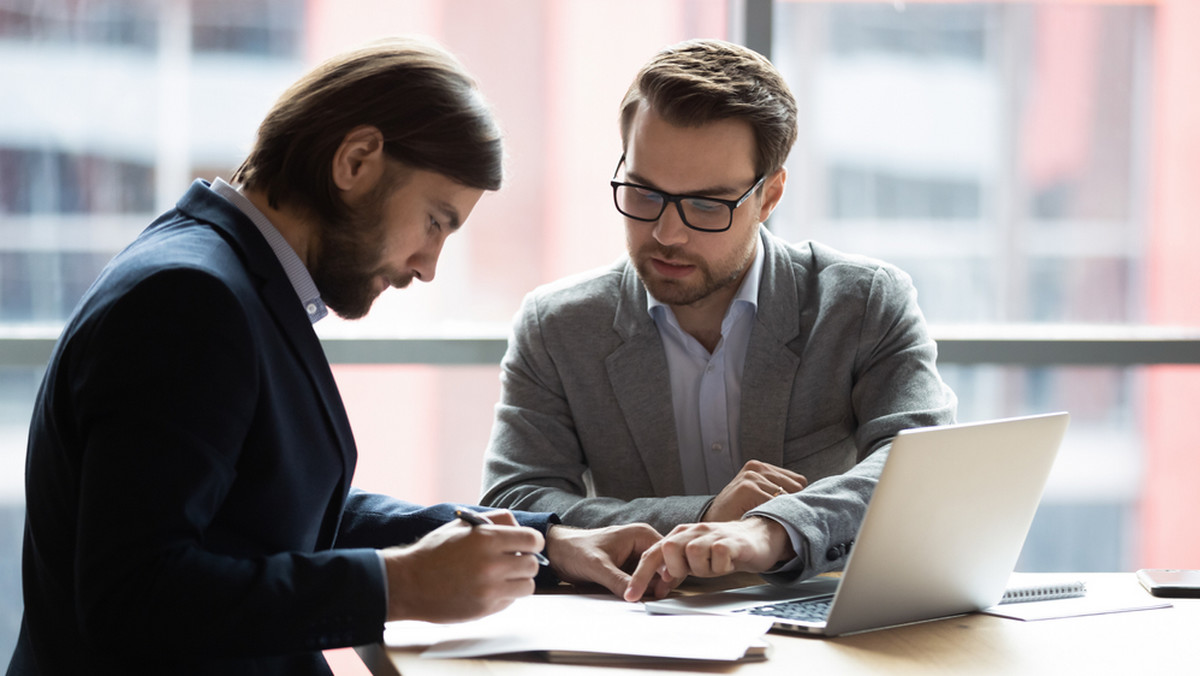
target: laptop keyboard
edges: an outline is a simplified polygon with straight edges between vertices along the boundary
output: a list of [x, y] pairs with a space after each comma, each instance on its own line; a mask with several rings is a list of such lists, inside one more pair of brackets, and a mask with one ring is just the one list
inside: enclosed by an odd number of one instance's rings
[[810, 622], [823, 622], [826, 618], [833, 600], [832, 596], [818, 598], [784, 602], [765, 605], [749, 608], [744, 610], [747, 614]]

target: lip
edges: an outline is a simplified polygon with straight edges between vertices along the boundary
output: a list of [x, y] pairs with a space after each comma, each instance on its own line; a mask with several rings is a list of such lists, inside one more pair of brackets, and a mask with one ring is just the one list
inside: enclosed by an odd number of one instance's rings
[[657, 258], [650, 258], [651, 263], [656, 272], [666, 277], [677, 279], [685, 277], [690, 274], [695, 269], [695, 265], [676, 263]]

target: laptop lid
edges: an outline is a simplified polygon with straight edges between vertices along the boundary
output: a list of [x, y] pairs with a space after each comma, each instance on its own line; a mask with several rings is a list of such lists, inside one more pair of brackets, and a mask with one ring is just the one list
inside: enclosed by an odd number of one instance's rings
[[[824, 623], [777, 619], [777, 629], [834, 635], [856, 632], [967, 613], [993, 605], [1000, 599], [1021, 549], [1070, 418], [1065, 412], [1026, 417], [905, 430], [896, 436]], [[762, 586], [694, 598], [684, 597], [645, 604], [650, 612], [739, 612], [756, 596], [776, 603], [787, 595], [806, 596], [827, 591], [831, 583], [814, 580], [800, 590]]]

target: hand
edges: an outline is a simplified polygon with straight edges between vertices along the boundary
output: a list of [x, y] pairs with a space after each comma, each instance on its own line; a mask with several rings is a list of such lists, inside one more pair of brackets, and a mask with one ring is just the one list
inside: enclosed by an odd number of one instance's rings
[[494, 525], [471, 526], [458, 520], [446, 523], [411, 545], [383, 550], [386, 568], [389, 598], [388, 620], [415, 619], [436, 622], [455, 622], [475, 619], [501, 610], [518, 598], [532, 593], [539, 565], [533, 556], [521, 556], [516, 554], [540, 551], [545, 543], [541, 533], [534, 529], [517, 526], [512, 514], [506, 510], [485, 513]]
[[777, 496], [794, 493], [804, 489], [808, 483], [806, 477], [790, 470], [757, 460], [748, 461], [735, 477], [720, 491], [702, 517], [704, 522], [733, 521], [740, 519], [746, 512]]
[[[552, 526], [548, 531], [546, 552], [555, 573], [564, 581], [576, 584], [589, 582], [602, 585], [618, 596], [624, 595], [630, 581], [628, 570], [632, 569], [645, 552], [661, 539], [661, 535], [652, 527], [646, 524], [631, 524], [597, 529], [577, 529], [559, 525]], [[673, 586], [647, 574], [647, 584], [663, 597]]]
[[771, 519], [756, 516], [733, 522], [686, 524], [678, 526], [643, 554], [624, 594], [625, 601], [638, 601], [649, 590], [657, 598], [664, 596], [659, 590], [676, 585], [688, 576], [713, 577], [739, 572], [759, 573], [774, 567], [780, 561], [794, 556], [789, 537], [783, 526]]

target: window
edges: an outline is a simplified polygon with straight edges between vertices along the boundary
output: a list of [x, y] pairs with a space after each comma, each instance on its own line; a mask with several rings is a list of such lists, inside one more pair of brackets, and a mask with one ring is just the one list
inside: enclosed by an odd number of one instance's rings
[[[1179, 231], [1191, 217], [1177, 207], [1170, 181], [1195, 174], [1197, 160], [1174, 155], [1178, 139], [1196, 135], [1197, 125], [1172, 111], [1185, 82], [1172, 74], [1190, 58], [1197, 24], [1178, 25], [1180, 2], [956, 2], [913, 3], [773, 2], [773, 55], [802, 104], [801, 136], [789, 162], [788, 193], [770, 221], [773, 230], [795, 240], [810, 238], [893, 262], [911, 274], [936, 335], [1022, 330], [1022, 335], [1108, 335], [1113, 327], [1196, 326], [1200, 319], [1188, 297], [1198, 281], [1185, 259], [1198, 243]], [[1021, 564], [1041, 570], [1124, 570], [1147, 565], [1200, 564], [1200, 553], [1163, 522], [1184, 497], [1174, 477], [1200, 469], [1183, 459], [1189, 441], [1188, 417], [1165, 414], [1160, 402], [1197, 396], [1200, 386], [1194, 366], [1042, 365], [1027, 367], [943, 363], [943, 373], [960, 397], [962, 421], [1063, 409], [1073, 412], [1072, 425]], [[1130, 363], [1141, 348], [1130, 346]]]

